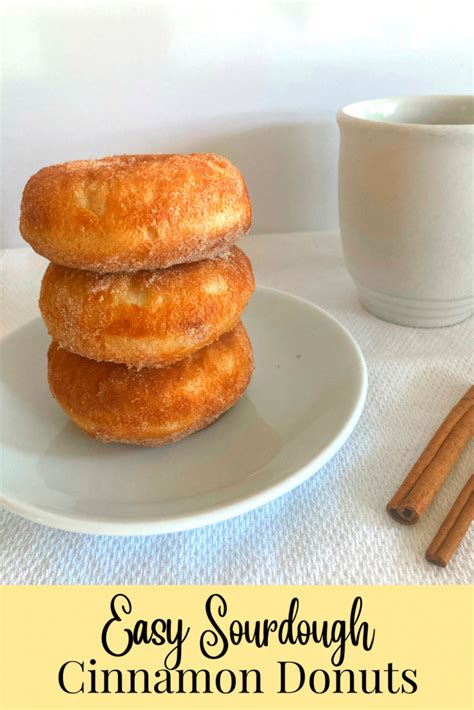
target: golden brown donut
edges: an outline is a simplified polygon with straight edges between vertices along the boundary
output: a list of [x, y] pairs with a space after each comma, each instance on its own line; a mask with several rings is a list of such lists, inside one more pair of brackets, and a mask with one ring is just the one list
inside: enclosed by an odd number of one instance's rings
[[164, 366], [183, 358], [212, 342], [235, 326], [255, 287], [251, 265], [246, 255], [236, 247], [232, 247], [225, 255], [189, 264], [174, 266], [164, 270], [108, 274], [102, 274], [50, 264], [43, 278], [39, 303], [43, 318], [52, 338], [69, 351], [97, 360], [123, 363], [137, 367], [146, 365]]
[[94, 361], [66, 351], [53, 342], [48, 353], [50, 391], [68, 415], [83, 431], [104, 442], [112, 441], [150, 446], [158, 446], [175, 441], [207, 426], [235, 403], [247, 388], [253, 369], [252, 349], [243, 325], [239, 323], [234, 329], [210, 345], [187, 358], [165, 368], [143, 368], [139, 370], [119, 364]]
[[23, 237], [37, 252], [55, 263], [71, 267], [106, 272], [164, 268], [174, 264], [195, 261], [213, 256], [231, 245], [251, 227], [251, 205], [243, 177], [227, 158], [211, 154], [185, 155], [123, 155], [94, 160], [69, 162], [44, 168], [30, 178], [24, 190], [21, 207], [20, 230]]

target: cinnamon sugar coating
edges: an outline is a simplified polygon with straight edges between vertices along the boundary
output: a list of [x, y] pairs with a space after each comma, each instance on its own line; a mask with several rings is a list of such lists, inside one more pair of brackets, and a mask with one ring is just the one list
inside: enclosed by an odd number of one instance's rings
[[246, 255], [236, 247], [232, 247], [227, 253], [215, 258], [155, 271], [141, 271], [130, 273], [101, 274], [50, 264], [43, 277], [39, 305], [50, 335], [63, 349], [100, 361], [110, 361], [136, 366], [164, 366], [179, 360], [208, 345], [235, 326], [255, 287], [251, 265]]
[[48, 373], [51, 392], [68, 415], [85, 432], [104, 442], [112, 441], [150, 446], [158, 446], [178, 440], [207, 426], [233, 405], [244, 393], [249, 383], [253, 368], [252, 349], [243, 325], [239, 323], [234, 329], [213, 343], [187, 358], [165, 368], [143, 368], [138, 370], [124, 365], [106, 362], [97, 362], [66, 351], [53, 342], [48, 353]]
[[135, 155], [113, 156], [97, 160], [75, 161], [44, 168], [30, 178], [24, 190], [21, 207], [20, 230], [23, 237], [37, 252], [57, 264], [91, 271], [108, 272], [160, 269], [176, 264], [191, 262], [214, 256], [230, 246], [251, 227], [251, 206], [245, 182], [236, 167], [226, 158], [212, 154], [191, 154], [187, 155]]

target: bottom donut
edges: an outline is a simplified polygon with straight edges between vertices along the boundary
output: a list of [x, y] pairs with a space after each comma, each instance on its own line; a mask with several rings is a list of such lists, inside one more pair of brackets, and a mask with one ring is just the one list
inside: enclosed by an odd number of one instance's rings
[[51, 393], [68, 415], [83, 431], [103, 442], [119, 442], [154, 447], [176, 441], [206, 427], [237, 402], [248, 386], [253, 370], [253, 357], [251, 345], [243, 325], [239, 323], [234, 329], [191, 356], [165, 368], [143, 368], [139, 370], [111, 362], [99, 362], [65, 351], [53, 341], [48, 352], [48, 376]]

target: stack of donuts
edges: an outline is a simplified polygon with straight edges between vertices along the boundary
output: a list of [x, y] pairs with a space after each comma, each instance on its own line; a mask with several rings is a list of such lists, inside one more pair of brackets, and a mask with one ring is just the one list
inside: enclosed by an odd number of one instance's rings
[[155, 446], [175, 441], [209, 425], [236, 402], [248, 387], [253, 368], [252, 349], [240, 317], [255, 287], [251, 265], [245, 254], [233, 244], [251, 225], [251, 206], [245, 183], [238, 170], [225, 158], [212, 154], [115, 156], [98, 160], [76, 161], [44, 168], [30, 178], [23, 193], [20, 224], [21, 235], [40, 254], [50, 260], [41, 285], [40, 310], [53, 341], [48, 351], [48, 378], [52, 394], [72, 420], [87, 433], [100, 440]]

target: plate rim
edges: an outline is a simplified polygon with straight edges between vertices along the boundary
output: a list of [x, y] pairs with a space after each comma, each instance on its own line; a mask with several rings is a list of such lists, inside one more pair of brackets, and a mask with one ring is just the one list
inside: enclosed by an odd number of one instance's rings
[[346, 422], [335, 436], [317, 455], [313, 456], [303, 465], [277, 482], [268, 484], [260, 491], [226, 503], [212, 505], [199, 512], [172, 516], [160, 519], [148, 519], [133, 522], [101, 519], [86, 520], [80, 515], [67, 515], [43, 510], [32, 504], [13, 498], [6, 497], [0, 490], [0, 507], [24, 518], [51, 528], [77, 533], [118, 537], [156, 535], [181, 532], [223, 522], [265, 505], [297, 487], [314, 475], [335, 455], [351, 435], [363, 411], [367, 397], [368, 379], [366, 362], [358, 344], [350, 332], [340, 321], [325, 310], [304, 298], [280, 289], [258, 284], [255, 291], [273, 293], [298, 302], [312, 309], [330, 321], [341, 331], [352, 348], [359, 368], [359, 389], [356, 401]]

